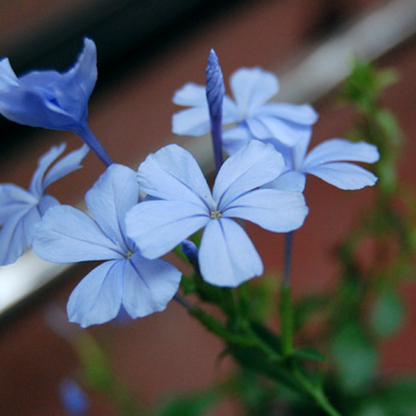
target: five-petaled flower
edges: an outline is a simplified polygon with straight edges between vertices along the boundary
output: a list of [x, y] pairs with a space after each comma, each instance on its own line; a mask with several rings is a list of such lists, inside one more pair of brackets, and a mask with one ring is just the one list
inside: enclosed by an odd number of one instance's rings
[[28, 191], [13, 184], [0, 184], [0, 224], [2, 228], [0, 232], [0, 265], [10, 264], [17, 260], [23, 253], [26, 248], [32, 246], [35, 227], [47, 210], [51, 207], [59, 204], [58, 200], [52, 196], [44, 193], [45, 189], [51, 184], [75, 170], [81, 167], [80, 163], [87, 154], [89, 148], [85, 145], [70, 153], [50, 167], [64, 151], [66, 146], [63, 142], [60, 146], [51, 148], [47, 153], [40, 158], [38, 167], [34, 174]]
[[270, 145], [263, 144], [259, 141], [252, 141], [248, 146], [226, 160], [219, 171], [214, 184], [212, 194], [204, 177], [196, 161], [189, 152], [176, 145], [168, 145], [150, 156], [140, 165], [137, 176], [140, 188], [153, 198], [142, 202], [134, 207], [126, 214], [127, 234], [134, 240], [144, 256], [153, 259], [165, 254], [201, 228], [205, 227], [198, 254], [199, 265], [202, 276], [206, 281], [217, 286], [234, 287], [251, 278], [262, 274], [263, 268], [261, 259], [246, 233], [233, 217], [250, 221], [268, 230], [275, 232], [287, 232], [299, 228], [303, 223], [308, 211], [301, 193], [258, 188], [276, 177], [283, 168], [283, 157]]
[[[278, 103], [268, 102], [279, 90], [278, 80], [274, 74], [256, 67], [254, 68], [242, 68], [234, 72], [229, 80], [235, 101], [226, 95], [223, 102], [222, 124], [236, 123], [236, 127], [231, 127], [223, 132], [223, 138], [224, 142], [245, 130], [256, 138], [265, 139], [272, 137], [287, 145], [292, 146], [302, 139], [310, 134], [311, 126], [317, 119], [317, 114], [310, 105], [297, 105], [285, 103]], [[173, 132], [180, 135], [200, 136], [210, 131], [210, 120], [206, 95], [204, 87], [193, 83], [188, 83], [174, 94], [173, 100], [175, 104], [192, 107], [173, 115]]]
[[62, 263], [96, 260], [106, 261], [91, 271], [76, 287], [70, 297], [67, 308], [70, 321], [78, 323], [83, 327], [103, 323], [116, 318], [122, 307], [133, 318], [142, 317], [157, 311], [162, 311], [178, 290], [181, 274], [175, 267], [161, 259], [151, 260], [143, 257], [132, 240], [126, 235], [124, 221], [126, 212], [139, 202], [139, 189], [135, 172], [129, 168], [118, 164], [112, 164], [87, 193], [85, 198], [87, 206], [93, 217], [73, 207], [63, 205], [49, 209], [37, 228], [33, 248], [38, 256], [51, 262]]
[[87, 124], [88, 102], [95, 85], [97, 77], [96, 52], [96, 47], [92, 39], [85, 39], [83, 50], [74, 66], [64, 73], [60, 73], [54, 70], [34, 71], [20, 77], [16, 76], [7, 58], [0, 59], [0, 114], [12, 121], [25, 125], [42, 128], [75, 131], [106, 165], [112, 164], [112, 160], [91, 131]]
[[373, 163], [379, 160], [379, 154], [376, 146], [363, 142], [355, 143], [342, 139], [330, 139], [318, 145], [307, 154], [307, 150], [310, 139], [308, 136], [293, 147], [287, 147], [279, 144], [273, 141], [274, 145], [283, 156], [285, 161], [285, 168], [281, 175], [265, 187], [277, 189], [303, 191], [305, 186], [306, 178], [306, 174], [311, 174], [320, 178], [330, 184], [344, 190], [357, 190], [365, 187], [374, 185], [378, 178], [372, 173], [361, 167], [347, 162], [358, 162]]

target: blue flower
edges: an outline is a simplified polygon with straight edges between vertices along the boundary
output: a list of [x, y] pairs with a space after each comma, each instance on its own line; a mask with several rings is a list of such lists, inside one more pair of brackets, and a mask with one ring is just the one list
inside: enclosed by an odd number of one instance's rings
[[34, 71], [20, 77], [16, 76], [7, 58], [0, 60], [0, 114], [12, 121], [17, 123], [34, 127], [40, 127], [48, 129], [67, 130], [76, 132], [107, 165], [113, 162], [91, 131], [87, 125], [88, 101], [94, 88], [97, 77], [96, 54], [96, 47], [93, 41], [85, 38], [83, 50], [74, 66], [64, 73], [60, 73], [54, 70]]
[[278, 151], [283, 155], [286, 167], [280, 176], [266, 186], [274, 189], [304, 191], [306, 179], [306, 174], [311, 174], [320, 178], [326, 182], [339, 188], [345, 190], [357, 190], [367, 186], [371, 186], [376, 183], [377, 177], [372, 173], [361, 167], [347, 162], [360, 162], [373, 163], [379, 160], [379, 154], [376, 146], [363, 142], [355, 143], [339, 138], [328, 140], [320, 144], [308, 153], [307, 150], [310, 139], [309, 137], [300, 142], [295, 146], [290, 148], [273, 142]]
[[66, 413], [69, 416], [84, 416], [88, 414], [90, 409], [89, 400], [86, 394], [77, 383], [69, 379], [65, 379], [61, 381], [59, 387], [59, 391], [61, 400]]
[[[236, 127], [228, 129], [223, 133], [223, 141], [235, 134], [235, 128], [246, 130], [257, 139], [264, 139], [272, 137], [291, 147], [302, 138], [308, 135], [312, 125], [317, 119], [317, 114], [310, 105], [295, 105], [284, 103], [267, 103], [279, 90], [279, 84], [275, 75], [256, 67], [254, 68], [242, 68], [234, 72], [230, 79], [230, 86], [236, 101], [225, 95], [223, 103], [223, 124], [237, 123]], [[173, 132], [180, 135], [200, 136], [210, 131], [210, 121], [207, 102], [204, 87], [189, 82], [181, 89], [176, 92], [173, 98], [175, 104], [192, 107], [173, 115]]]
[[126, 236], [124, 223], [125, 213], [139, 201], [139, 189], [134, 171], [122, 165], [112, 164], [87, 193], [85, 198], [87, 206], [93, 218], [81, 211], [70, 206], [59, 206], [51, 208], [43, 218], [37, 229], [33, 246], [34, 251], [40, 257], [51, 262], [64, 263], [97, 260], [107, 260], [93, 270], [79, 283], [70, 296], [67, 308], [70, 321], [78, 323], [83, 327], [106, 322], [116, 318], [122, 306], [132, 318], [142, 317], [157, 311], [162, 311], [178, 290], [181, 274], [175, 267], [160, 259], [152, 260], [143, 257], [133, 242]]
[[80, 163], [88, 152], [88, 148], [85, 144], [80, 149], [73, 151], [49, 168], [64, 151], [66, 146], [64, 143], [57, 147], [53, 147], [44, 155], [40, 158], [37, 169], [34, 174], [28, 191], [13, 184], [0, 184], [0, 224], [2, 228], [0, 232], [0, 265], [6, 265], [14, 262], [21, 256], [26, 248], [32, 246], [34, 231], [36, 225], [49, 208], [60, 203], [52, 196], [44, 193], [45, 189], [52, 183], [81, 167]]
[[254, 246], [244, 230], [232, 217], [248, 220], [268, 230], [275, 232], [286, 232], [299, 228], [307, 215], [307, 208], [301, 193], [280, 191], [258, 188], [276, 177], [283, 168], [283, 157], [270, 145], [266, 145], [258, 141], [252, 141], [247, 147], [226, 160], [222, 166], [216, 178], [212, 194], [204, 177], [196, 161], [189, 152], [176, 145], [170, 145], [147, 157], [139, 168], [137, 176], [140, 188], [154, 198], [136, 205], [127, 213], [126, 222], [128, 235], [135, 241], [144, 256], [151, 258], [156, 258], [168, 252], [198, 230], [205, 226], [198, 255], [200, 270], [204, 279], [212, 285], [234, 287], [251, 278], [262, 274], [263, 270], [262, 262]]

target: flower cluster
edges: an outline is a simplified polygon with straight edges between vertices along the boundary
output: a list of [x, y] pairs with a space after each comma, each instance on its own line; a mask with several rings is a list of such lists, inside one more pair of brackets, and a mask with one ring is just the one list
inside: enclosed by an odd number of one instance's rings
[[[96, 80], [96, 52], [94, 43], [86, 38], [84, 49], [73, 68], [62, 74], [52, 71], [33, 72], [19, 78], [13, 72], [7, 59], [0, 60], [0, 113], [11, 120], [27, 125], [75, 131], [108, 167], [85, 197], [90, 215], [63, 204], [43, 192], [48, 185], [78, 168], [87, 151], [86, 145], [52, 165], [64, 149], [64, 145], [50, 150], [40, 161], [28, 192], [12, 184], [0, 184], [0, 262], [5, 265], [14, 261], [31, 245], [38, 256], [49, 261], [61, 263], [97, 260], [104, 262], [86, 276], [73, 291], [68, 304], [69, 319], [85, 327], [109, 321], [125, 310], [133, 319], [163, 310], [179, 289], [181, 274], [178, 269], [160, 258], [185, 241], [183, 252], [207, 283], [222, 287], [234, 287], [264, 272], [262, 261], [244, 228], [244, 221], [249, 221], [271, 232], [288, 233], [302, 226], [308, 211], [303, 194], [306, 174], [312, 174], [342, 189], [357, 189], [374, 184], [377, 179], [372, 173], [348, 162], [375, 162], [378, 158], [377, 148], [365, 143], [351, 143], [342, 139], [332, 139], [306, 153], [317, 114], [311, 106], [268, 102], [279, 90], [278, 79], [271, 73], [258, 68], [236, 70], [230, 81], [234, 100], [225, 94], [222, 72], [215, 53], [211, 51], [207, 71], [207, 88], [188, 83], [173, 96], [176, 104], [191, 107], [173, 115], [173, 132], [197, 137], [212, 131], [216, 158], [217, 174], [211, 191], [197, 162], [189, 152], [177, 145], [169, 145], [148, 156], [136, 171], [114, 163], [87, 126], [87, 104]], [[199, 248], [189, 246], [185, 239], [204, 228]], [[222, 162], [222, 149], [230, 155]]]

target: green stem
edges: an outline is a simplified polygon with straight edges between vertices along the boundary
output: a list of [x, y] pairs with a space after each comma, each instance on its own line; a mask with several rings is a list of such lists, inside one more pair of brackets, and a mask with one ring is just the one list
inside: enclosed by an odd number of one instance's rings
[[281, 330], [281, 334], [282, 350], [284, 355], [288, 357], [292, 353], [294, 348], [293, 343], [293, 328], [294, 324], [293, 311], [293, 303], [292, 305], [290, 286], [283, 285], [281, 289], [280, 298], [280, 310]]
[[297, 369], [293, 367], [292, 372], [294, 377], [308, 394], [313, 398], [316, 404], [330, 416], [342, 416], [330, 403], [321, 388], [316, 388], [311, 381], [307, 378]]

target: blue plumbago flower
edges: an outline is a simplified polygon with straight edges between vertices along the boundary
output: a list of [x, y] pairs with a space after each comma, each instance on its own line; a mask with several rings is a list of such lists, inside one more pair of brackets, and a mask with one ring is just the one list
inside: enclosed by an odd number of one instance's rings
[[251, 278], [262, 274], [263, 268], [261, 259], [251, 241], [243, 229], [232, 217], [248, 220], [268, 230], [275, 232], [287, 232], [298, 228], [302, 225], [308, 210], [301, 193], [289, 192], [258, 188], [276, 177], [283, 168], [283, 157], [271, 146], [254, 140], [248, 146], [226, 160], [223, 164], [216, 178], [212, 194], [196, 161], [190, 153], [176, 145], [168, 145], [146, 159], [139, 168], [137, 176], [140, 188], [149, 195], [159, 199], [146, 200], [132, 208], [126, 216], [127, 234], [135, 241], [144, 256], [151, 258], [156, 258], [168, 252], [198, 230], [205, 227], [198, 254], [199, 265], [202, 276], [209, 283], [219, 286], [234, 287]]
[[[291, 147], [302, 138], [308, 135], [312, 125], [317, 119], [317, 114], [310, 105], [296, 105], [284, 103], [267, 103], [279, 90], [278, 78], [273, 74], [256, 67], [254, 68], [242, 68], [234, 72], [230, 79], [231, 89], [235, 98], [235, 102], [228, 96], [224, 96], [222, 124], [236, 123], [236, 127], [248, 130], [250, 134], [259, 139], [266, 139], [272, 137]], [[210, 120], [204, 86], [189, 83], [176, 92], [173, 98], [175, 104], [192, 107], [173, 115], [173, 132], [180, 135], [200, 136], [210, 131]], [[224, 141], [231, 135], [235, 134], [234, 127], [223, 132]]]
[[139, 202], [139, 188], [134, 171], [122, 165], [112, 164], [86, 194], [86, 204], [93, 218], [81, 211], [70, 206], [59, 206], [49, 209], [37, 228], [33, 248], [38, 256], [51, 262], [64, 263], [97, 260], [107, 260], [93, 270], [79, 283], [70, 296], [67, 308], [70, 321], [78, 323], [83, 327], [106, 322], [116, 318], [122, 306], [132, 318], [142, 317], [157, 311], [162, 311], [178, 290], [181, 274], [175, 267], [160, 259], [152, 260], [143, 257], [131, 239], [126, 236], [124, 221], [125, 213]]
[[64, 151], [66, 147], [64, 142], [60, 146], [51, 148], [47, 153], [40, 158], [37, 169], [34, 174], [28, 191], [13, 184], [0, 184], [0, 226], [2, 225], [0, 232], [0, 265], [6, 265], [14, 262], [22, 255], [26, 248], [32, 246], [34, 231], [36, 225], [49, 208], [59, 204], [58, 200], [52, 196], [45, 194], [45, 190], [49, 185], [81, 167], [80, 163], [87, 154], [89, 148], [85, 145], [70, 153], [50, 167]]
[[300, 142], [295, 146], [291, 148], [273, 143], [277, 149], [284, 157], [286, 166], [282, 174], [277, 178], [266, 186], [274, 189], [304, 191], [306, 179], [306, 174], [311, 174], [316, 176], [328, 183], [344, 190], [357, 190], [367, 186], [371, 186], [376, 183], [377, 177], [372, 173], [361, 167], [347, 162], [360, 162], [373, 163], [379, 160], [379, 154], [376, 146], [363, 142], [355, 143], [339, 138], [328, 140], [320, 144], [307, 153], [310, 137], [308, 137]]
[[25, 125], [41, 128], [73, 131], [79, 135], [107, 166], [113, 162], [89, 128], [87, 124], [88, 100], [94, 88], [97, 77], [96, 54], [96, 47], [93, 41], [85, 38], [83, 50], [74, 66], [64, 73], [60, 73], [54, 70], [34, 71], [20, 77], [16, 76], [7, 58], [0, 60], [0, 114], [12, 121]]

